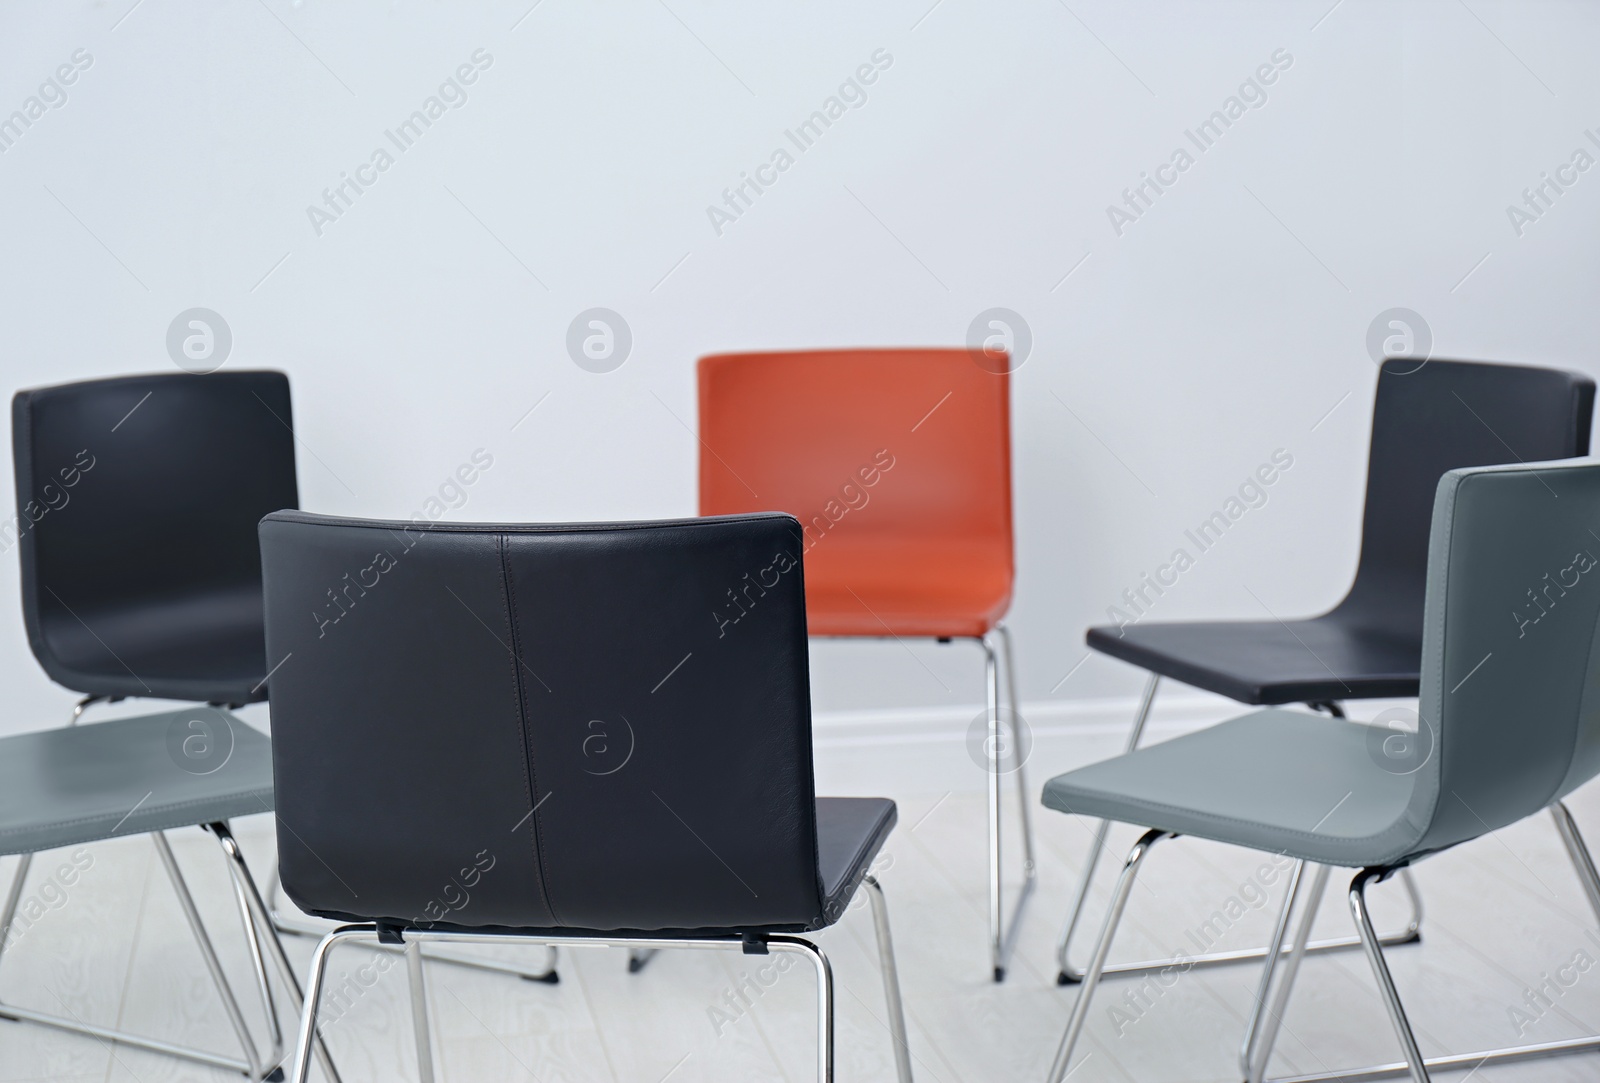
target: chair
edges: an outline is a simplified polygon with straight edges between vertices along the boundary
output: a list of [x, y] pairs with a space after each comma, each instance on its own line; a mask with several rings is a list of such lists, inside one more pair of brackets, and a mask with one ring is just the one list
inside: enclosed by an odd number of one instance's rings
[[262, 925], [257, 891], [228, 827], [227, 817], [272, 810], [268, 740], [223, 711], [203, 707], [77, 726], [90, 704], [139, 696], [235, 705], [264, 699], [266, 673], [255, 522], [268, 511], [296, 506], [297, 494], [287, 378], [274, 371], [122, 377], [20, 391], [13, 399], [13, 440], [18, 516], [0, 527], [0, 546], [19, 546], [24, 619], [31, 649], [50, 678], [85, 697], [75, 706], [69, 728], [0, 740], [0, 853], [21, 855], [0, 919], [7, 931], [15, 920], [35, 852], [140, 832], [150, 833], [245, 1053], [241, 1060], [9, 1005], [0, 1014], [244, 1072], [254, 1078], [272, 1077], [282, 1052], [258, 1053], [162, 831], [196, 824], [211, 830], [228, 862], [275, 1048], [282, 1043], [263, 960], [270, 951], [295, 999], [300, 991], [270, 922]]
[[1250, 1083], [1261, 1081], [1330, 866], [1358, 869], [1348, 892], [1352, 917], [1405, 1057], [1402, 1063], [1298, 1077], [1302, 1080], [1367, 1078], [1394, 1072], [1427, 1083], [1430, 1069], [1476, 1067], [1557, 1054], [1600, 1050], [1599, 1037], [1424, 1059], [1419, 1049], [1366, 907], [1366, 888], [1415, 862], [1550, 808], [1599, 920], [1600, 877], [1561, 799], [1600, 772], [1600, 676], [1595, 653], [1600, 593], [1584, 581], [1596, 568], [1593, 526], [1600, 518], [1600, 461], [1566, 461], [1451, 470], [1440, 480], [1434, 504], [1426, 574], [1418, 730], [1412, 755], [1391, 761], [1382, 729], [1269, 708], [1054, 778], [1044, 788], [1043, 802], [1052, 809], [1147, 827], [1123, 869], [1049, 1079], [1064, 1079], [1134, 878], [1153, 845], [1184, 833], [1296, 859], [1290, 901], [1301, 889], [1306, 863], [1317, 866], [1277, 991], [1266, 1008], [1290, 911], [1285, 908], [1268, 954], [1240, 1062]]
[[[18, 392], [13, 403], [13, 439], [19, 510], [14, 534], [0, 525], [0, 543], [20, 543], [24, 617], [32, 650], [51, 679], [86, 696], [73, 710], [74, 723], [93, 704], [131, 697], [167, 698], [236, 706], [267, 698], [257, 524], [267, 512], [298, 506], [292, 408], [288, 378], [273, 371], [123, 376]], [[553, 961], [535, 972], [486, 959], [441, 956], [444, 961], [551, 983], [558, 977]], [[266, 892], [274, 926], [283, 933], [321, 936], [326, 928], [277, 910], [275, 877]], [[342, 581], [330, 583], [321, 608], [337, 613], [332, 592], [346, 588]]]
[[[1327, 613], [1307, 619], [1211, 622], [1144, 622], [1138, 607], [1122, 612], [1119, 624], [1090, 628], [1087, 646], [1150, 671], [1126, 748], [1137, 748], [1162, 676], [1252, 705], [1308, 704], [1343, 718], [1342, 700], [1414, 696], [1418, 694], [1430, 507], [1439, 477], [1452, 468], [1587, 455], [1596, 385], [1582, 374], [1532, 367], [1436, 360], [1418, 367], [1414, 360], [1388, 360], [1380, 368], [1374, 409], [1361, 549], [1355, 580], [1343, 600]], [[1057, 950], [1060, 985], [1082, 977], [1070, 960], [1071, 942], [1087, 898], [1108, 825], [1098, 825]], [[1384, 937], [1392, 945], [1417, 938], [1422, 905], [1408, 871], [1400, 877], [1412, 901], [1412, 918], [1404, 932]], [[1200, 956], [1195, 965], [1258, 959], [1263, 952], [1249, 949]], [[1108, 966], [1112, 973], [1142, 972], [1173, 964], [1167, 959]], [[1313, 943], [1313, 952], [1356, 946], [1353, 938]], [[1197, 528], [1210, 540], [1228, 525], [1208, 522]]]
[[[441, 524], [412, 533], [406, 525], [277, 512], [261, 523], [282, 884], [307, 912], [351, 923], [325, 937], [314, 953], [294, 1080], [304, 1081], [329, 952], [343, 942], [406, 945], [421, 1080], [435, 1078], [419, 946], [425, 942], [617, 945], [794, 954], [812, 963], [819, 980], [818, 1073], [832, 1079], [832, 982], [827, 958], [804, 934], [833, 924], [863, 884], [874, 911], [899, 1079], [912, 1079], [884, 901], [868, 869], [896, 821], [890, 800], [816, 798], [813, 793], [801, 528], [789, 515], [773, 514], [666, 522], [542, 526]], [[344, 619], [324, 637], [314, 616], [327, 588], [348, 572], [363, 585]], [[763, 589], [734, 629], [714, 620], [718, 599], [749, 576]]]
[[256, 524], [267, 512], [298, 506], [288, 379], [278, 372], [220, 372], [202, 376], [178, 373], [95, 380], [19, 392], [12, 403], [18, 515], [10, 541], [19, 543], [24, 617], [31, 649], [54, 681], [90, 697], [78, 710], [98, 700], [143, 697], [239, 705], [267, 698]]
[[[989, 946], [994, 979], [1001, 982], [1023, 907], [1035, 884], [1034, 858], [1011, 638], [1002, 621], [1013, 593], [1008, 366], [977, 363], [966, 349], [859, 349], [714, 355], [699, 361], [699, 510], [702, 515], [737, 514], [768, 509], [787, 510], [801, 521], [807, 560], [807, 625], [812, 636], [970, 639], [984, 651], [987, 698], [989, 861]], [[1018, 786], [1025, 879], [1007, 930], [1002, 901], [1000, 776], [1014, 772]], [[719, 614], [736, 622], [747, 586], [734, 582], [719, 598]], [[1001, 706], [997, 649], [1003, 648], [1008, 709]], [[1001, 716], [1008, 722], [1014, 750], [1007, 747]]]
[[[283, 1036], [265, 961], [270, 954], [297, 1011], [301, 1003], [300, 986], [229, 826], [228, 819], [272, 810], [273, 794], [269, 741], [231, 714], [207, 705], [0, 738], [0, 854], [19, 854], [21, 862], [0, 910], [0, 952], [11, 945], [26, 914], [19, 915], [27, 873], [35, 854], [140, 834], [150, 834], [242, 1050], [242, 1057], [191, 1048], [90, 1023], [73, 1013], [70, 1018], [9, 1003], [0, 1004], [0, 1018], [30, 1022], [243, 1073], [250, 1080], [282, 1079]], [[258, 1049], [165, 835], [167, 830], [198, 824], [214, 836], [224, 852], [270, 1037], [268, 1050]], [[319, 1048], [330, 1080], [339, 1078], [331, 1062]], [[77, 873], [69, 863], [67, 883], [76, 882]]]

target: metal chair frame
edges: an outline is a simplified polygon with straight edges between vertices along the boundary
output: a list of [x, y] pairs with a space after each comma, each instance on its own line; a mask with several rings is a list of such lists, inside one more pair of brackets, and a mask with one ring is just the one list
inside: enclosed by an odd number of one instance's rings
[[[164, 831], [151, 832], [152, 840], [238, 1040], [242, 1056], [230, 1056], [85, 1022], [70, 1012], [65, 1016], [0, 1002], [0, 1018], [37, 1024], [74, 1033], [241, 1073], [254, 1082], [283, 1079], [281, 1063], [288, 1056], [265, 956], [270, 954], [296, 1012], [303, 1001], [300, 984], [274, 928], [242, 852], [226, 820], [198, 825], [216, 838], [223, 853], [248, 946], [258, 996], [265, 1017], [270, 1043], [264, 1054], [257, 1046]], [[25, 852], [20, 858], [0, 912], [0, 959], [5, 951], [22, 897], [34, 854]], [[74, 706], [68, 726], [76, 726], [89, 706], [104, 702], [116, 702], [122, 698], [96, 695], [83, 698]], [[331, 1083], [339, 1083], [340, 1076], [320, 1040], [315, 1051]]]
[[[1293, 870], [1270, 946], [1260, 954], [1265, 963], [1239, 1056], [1246, 1083], [1354, 1083], [1409, 1075], [1414, 1083], [1429, 1083], [1432, 1070], [1468, 1069], [1600, 1050], [1600, 1036], [1520, 1045], [1426, 1058], [1422, 1055], [1384, 956], [1383, 943], [1372, 924], [1366, 900], [1367, 888], [1402, 870], [1388, 867], [1363, 868], [1356, 873], [1349, 888], [1348, 903], [1357, 932], [1404, 1055], [1402, 1061], [1357, 1068], [1266, 1079], [1266, 1069], [1299, 966], [1310, 949], [1309, 933], [1331, 872], [1328, 866], [1317, 865], [1292, 944], [1285, 948], [1283, 941], [1304, 880], [1306, 861], [1299, 861]], [[1086, 971], [1047, 1083], [1061, 1083], [1067, 1077], [1072, 1055], [1086, 1021], [1091, 1000], [1101, 978], [1111, 970], [1104, 964], [1140, 867], [1156, 842], [1178, 836], [1155, 828], [1143, 834], [1131, 850], [1121, 872], [1103, 928]], [[1548, 807], [1596, 918], [1600, 923], [1600, 874], [1569, 810], [1559, 801]], [[1281, 960], [1284, 968], [1274, 991], [1274, 977]]]
[[[1013, 646], [1010, 629], [998, 622], [990, 635], [971, 638], [984, 652], [986, 699], [989, 730], [986, 743], [990, 756], [986, 793], [987, 803], [989, 888], [988, 901], [988, 942], [994, 982], [1002, 982], [1020, 927], [1023, 909], [1036, 887], [1037, 877], [1031, 811], [1022, 746], [1020, 707], [1017, 695]], [[1005, 746], [999, 674], [1003, 657], [1005, 701], [1009, 708], [1008, 724], [1019, 761], [1012, 772], [1016, 780], [1023, 851], [1023, 881], [1008, 919], [1005, 912], [1001, 844], [1003, 790], [998, 750]], [[655, 949], [637, 949], [630, 952], [629, 972], [641, 971], [653, 955]], [[854, 636], [833, 636], [821, 638], [848, 640], [867, 638]], [[945, 644], [951, 640], [941, 637], [935, 641]]]
[[[620, 946], [636, 951], [672, 948], [750, 952], [754, 946], [749, 939], [736, 936], [691, 939], [687, 938], [594, 935], [565, 937], [427, 929], [381, 930], [373, 924], [350, 924], [335, 929], [321, 940], [314, 955], [300, 1024], [292, 1083], [306, 1083], [313, 1040], [321, 1041], [317, 1020], [328, 957], [334, 947], [347, 942], [396, 947], [405, 952], [420, 1083], [435, 1083], [436, 1076], [422, 947], [427, 942], [470, 944], [538, 944], [583, 947]], [[834, 1002], [831, 964], [823, 951], [807, 938], [784, 935], [759, 937], [761, 951], [800, 954], [813, 964], [818, 980], [818, 1021], [817, 1044], [818, 1078], [822, 1083], [834, 1081]], [[863, 880], [873, 911], [892, 1040], [894, 1044], [898, 1083], [912, 1083], [909, 1050], [885, 901], [876, 879], [869, 874]]]
[[[1084, 973], [1072, 964], [1070, 957], [1072, 941], [1088, 900], [1097, 864], [1105, 845], [1110, 823], [1102, 819], [1097, 825], [1080, 877], [1077, 893], [1057, 942], [1058, 985], [1076, 984], [1083, 980]], [[1146, 973], [1181, 964], [1187, 967], [1205, 967], [1254, 961], [1266, 958], [1271, 948], [1251, 948], [1202, 954], [1188, 959], [1169, 958], [1105, 965], [1104, 972], [1109, 974]], [[1384, 935], [1380, 941], [1387, 947], [1420, 941], [1423, 912], [1422, 899], [1409, 869], [1401, 869], [1400, 880], [1410, 902], [1411, 914], [1407, 923], [1400, 931]], [[1160, 675], [1151, 672], [1146, 682], [1125, 750], [1130, 753], [1138, 748], [1161, 680]], [[1352, 936], [1313, 941], [1304, 948], [1309, 954], [1362, 947], [1360, 937]], [[1344, 718], [1342, 704], [1320, 704], [1337, 718]]]

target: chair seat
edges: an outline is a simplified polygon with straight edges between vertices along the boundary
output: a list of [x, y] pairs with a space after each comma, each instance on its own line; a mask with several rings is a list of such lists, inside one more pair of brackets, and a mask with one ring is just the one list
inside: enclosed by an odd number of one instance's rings
[[202, 706], [182, 710], [16, 735], [0, 738], [0, 854], [26, 853], [211, 822], [273, 809], [271, 741], [226, 711]]
[[823, 890], [825, 919], [830, 924], [837, 920], [843, 913], [897, 821], [897, 807], [892, 800], [876, 798], [816, 798], [816, 808], [819, 869]]
[[995, 627], [1009, 608], [1012, 583], [1010, 566], [994, 544], [934, 543], [931, 539], [915, 544], [877, 545], [824, 537], [806, 556], [806, 599], [808, 632], [814, 636], [981, 637]]
[[[442, 921], [430, 923], [429, 928], [467, 932], [493, 930], [536, 937], [541, 934], [562, 937], [591, 935], [601, 940], [611, 936], [670, 937], [717, 937], [742, 934], [803, 933], [831, 926], [843, 915], [897, 822], [897, 807], [893, 800], [878, 798], [840, 798], [820, 797], [815, 799], [818, 867], [823, 907], [821, 918], [804, 925], [633, 929], [588, 929], [577, 926], [471, 926]], [[309, 911], [317, 916], [344, 922], [372, 921], [372, 915], [337, 909], [314, 908]]]
[[95, 694], [237, 704], [265, 700], [267, 693], [264, 678], [267, 672], [260, 590], [236, 590], [161, 600], [109, 612], [90, 613], [75, 607], [84, 619], [53, 622], [48, 636], [50, 650], [43, 655], [52, 678], [75, 691]]
[[1091, 648], [1160, 675], [1252, 705], [1275, 705], [1313, 701], [1417, 696], [1421, 650], [1420, 627], [1413, 634], [1360, 626], [1334, 612], [1320, 617], [1296, 621], [1175, 622], [1093, 627], [1085, 638]]
[[1417, 776], [1384, 768], [1381, 737], [1390, 731], [1295, 711], [1263, 710], [1052, 778], [1044, 787], [1043, 804], [1060, 811], [1211, 839], [1320, 863], [1353, 867], [1381, 865], [1408, 853], [1418, 837], [1415, 827], [1401, 823]]

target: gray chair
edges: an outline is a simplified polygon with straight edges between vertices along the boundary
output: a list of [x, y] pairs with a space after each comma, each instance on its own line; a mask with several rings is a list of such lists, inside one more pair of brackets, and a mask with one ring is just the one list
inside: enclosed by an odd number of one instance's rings
[[[1405, 1074], [1426, 1083], [1430, 1068], [1458, 1068], [1600, 1049], [1600, 1036], [1424, 1059], [1417, 1045], [1366, 909], [1366, 888], [1427, 856], [1550, 809], [1599, 918], [1600, 879], [1562, 799], [1600, 771], [1600, 659], [1596, 656], [1600, 595], [1600, 534], [1600, 463], [1592, 459], [1458, 469], [1442, 476], [1435, 499], [1428, 556], [1418, 729], [1414, 736], [1272, 708], [1059, 776], [1045, 786], [1043, 803], [1060, 811], [1148, 827], [1126, 861], [1049, 1079], [1058, 1083], [1066, 1074], [1137, 870], [1157, 840], [1189, 834], [1297, 859], [1288, 902], [1275, 930], [1240, 1059], [1248, 1081], [1261, 1081], [1330, 867], [1357, 868], [1348, 896], [1355, 925], [1405, 1055], [1400, 1063], [1299, 1079], [1369, 1078], [1368, 1072]], [[1317, 866], [1274, 996], [1272, 981], [1307, 863]]]
[[[232, 817], [271, 811], [274, 799], [270, 741], [224, 710], [199, 705], [178, 710], [0, 738], [0, 854], [20, 854], [20, 864], [0, 909], [0, 949], [26, 946], [26, 935], [40, 905], [37, 897], [22, 905], [27, 872], [35, 854], [143, 834], [151, 836], [241, 1047], [242, 1056], [231, 1056], [113, 1029], [78, 1018], [8, 1003], [0, 1004], [0, 1018], [36, 1023], [243, 1073], [251, 1081], [281, 1079], [285, 1047], [266, 960], [269, 953], [297, 1012], [301, 1006], [301, 990], [252, 877], [226, 822]], [[167, 840], [166, 830], [198, 825], [213, 833], [226, 857], [236, 904], [246, 932], [256, 987], [267, 1024], [270, 1047], [264, 1051], [257, 1047]], [[86, 865], [78, 861], [79, 850], [52, 878], [72, 889]], [[319, 1042], [323, 1066], [330, 1080], [339, 1079]]]
[[[1380, 367], [1374, 401], [1360, 555], [1353, 582], [1343, 600], [1322, 615], [1301, 619], [1160, 622], [1145, 620], [1146, 612], [1135, 602], [1116, 625], [1088, 629], [1087, 646], [1145, 669], [1149, 674], [1126, 748], [1138, 747], [1161, 679], [1175, 680], [1255, 707], [1304, 703], [1343, 719], [1347, 700], [1415, 697], [1419, 692], [1423, 609], [1431, 501], [1440, 476], [1449, 469], [1587, 455], [1596, 385], [1586, 374], [1529, 366], [1434, 359], [1420, 366], [1412, 359], [1389, 359]], [[1107, 827], [1103, 822], [1094, 834], [1057, 947], [1058, 983], [1071, 984], [1082, 977], [1070, 959], [1071, 942], [1087, 902]], [[1413, 906], [1408, 924], [1383, 938], [1386, 945], [1416, 941], [1421, 925], [1423, 903], [1408, 871], [1398, 877]], [[1237, 963], [1264, 957], [1262, 948], [1207, 953], [1185, 963], [1192, 966]], [[1107, 974], [1162, 970], [1176, 962], [1171, 958], [1110, 965]], [[1308, 952], [1359, 947], [1358, 937], [1314, 941]], [[1200, 546], [1228, 522], [1221, 514], [1196, 529]]]

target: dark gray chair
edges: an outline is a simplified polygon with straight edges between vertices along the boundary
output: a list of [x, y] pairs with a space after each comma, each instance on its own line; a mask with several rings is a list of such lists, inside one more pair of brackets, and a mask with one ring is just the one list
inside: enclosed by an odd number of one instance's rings
[[50, 678], [89, 697], [80, 708], [96, 700], [145, 697], [239, 705], [267, 698], [256, 523], [269, 512], [298, 505], [289, 380], [279, 371], [237, 371], [199, 375], [176, 373], [91, 380], [17, 392], [12, 411], [23, 613], [31, 649]]
[[[258, 1079], [276, 1073], [283, 1040], [269, 990], [265, 954], [279, 961], [292, 996], [300, 992], [271, 925], [259, 928], [253, 912], [258, 897], [226, 819], [272, 810], [269, 741], [217, 707], [264, 700], [266, 670], [255, 523], [269, 511], [296, 506], [297, 495], [289, 384], [282, 372], [247, 371], [199, 375], [172, 373], [93, 380], [17, 392], [12, 410], [17, 516], [0, 527], [0, 545], [19, 547], [23, 619], [34, 655], [50, 678], [81, 694], [68, 729], [25, 734], [0, 741], [0, 853], [21, 855], [0, 919], [6, 933], [28, 917], [20, 910], [34, 853], [138, 833], [151, 835], [245, 1055], [228, 1057], [17, 1006], [0, 1006], [0, 1014], [237, 1070]], [[264, 1001], [272, 1049], [258, 1052], [163, 832], [192, 824], [210, 828], [225, 853]], [[131, 697], [205, 701], [213, 706], [77, 726], [89, 705]]]
[[[424, 942], [661, 946], [799, 955], [819, 977], [819, 1078], [832, 1079], [832, 982], [828, 959], [804, 934], [836, 923], [860, 886], [872, 903], [899, 1079], [912, 1078], [886, 912], [870, 867], [896, 821], [893, 801], [814, 796], [801, 531], [795, 518], [773, 513], [664, 522], [544, 526], [440, 525], [409, 533], [406, 525], [278, 512], [261, 523], [281, 879], [285, 892], [309, 914], [352, 922], [325, 937], [314, 955], [294, 1080], [304, 1082], [329, 951], [345, 942], [406, 946], [420, 1079], [434, 1079], [420, 946]], [[764, 590], [734, 629], [715, 619], [716, 600], [749, 573]], [[336, 625], [324, 620], [329, 584], [352, 583]]]
[[[1241, 1058], [1248, 1080], [1261, 1080], [1330, 866], [1358, 868], [1348, 898], [1356, 926], [1406, 1058], [1375, 1070], [1409, 1072], [1415, 1083], [1427, 1083], [1429, 1068], [1464, 1068], [1557, 1054], [1600, 1050], [1600, 1037], [1426, 1058], [1420, 1052], [1365, 906], [1366, 888], [1426, 857], [1549, 808], [1600, 919], [1600, 877], [1561, 799], [1600, 772], [1600, 676], [1596, 632], [1600, 617], [1600, 464], [1592, 459], [1451, 470], [1437, 484], [1428, 553], [1417, 733], [1410, 735], [1283, 710], [1264, 710], [1054, 778], [1045, 786], [1043, 803], [1056, 810], [1147, 827], [1123, 869], [1049, 1080], [1063, 1080], [1138, 868], [1157, 840], [1187, 834], [1292, 857], [1298, 862], [1267, 960]], [[1266, 1010], [1290, 915], [1307, 863], [1318, 866], [1270, 1013]], [[1299, 1078], [1370, 1078], [1360, 1069]]]
[[[23, 616], [33, 654], [53, 681], [84, 695], [72, 711], [73, 724], [94, 704], [142, 697], [198, 701], [226, 707], [261, 701], [268, 695], [257, 524], [266, 513], [298, 505], [291, 391], [287, 375], [273, 371], [224, 371], [203, 375], [174, 373], [122, 376], [19, 391], [13, 398], [13, 449], [18, 511], [15, 524], [0, 524], [0, 545], [18, 545]], [[279, 932], [320, 937], [328, 927], [278, 910], [276, 877], [266, 884], [267, 903]], [[557, 980], [552, 959], [542, 971], [508, 966], [495, 960], [446, 956], [443, 961], [545, 981]]]
[[[1138, 606], [1120, 625], [1089, 628], [1087, 646], [1145, 669], [1149, 675], [1126, 747], [1137, 748], [1161, 679], [1166, 677], [1252, 705], [1307, 703], [1341, 718], [1346, 700], [1417, 696], [1420, 680], [1423, 607], [1430, 511], [1438, 480], [1446, 470], [1499, 463], [1548, 460], [1588, 454], [1595, 382], [1581, 373], [1529, 366], [1440, 360], [1390, 359], [1380, 367], [1374, 404], [1360, 555], [1354, 579], [1344, 598], [1328, 612], [1307, 619], [1167, 622], [1144, 621]], [[1103, 822], [1094, 836], [1073, 904], [1057, 944], [1058, 983], [1070, 984], [1082, 976], [1070, 960], [1071, 941], [1085, 905], [1107, 830]], [[1412, 901], [1412, 918], [1403, 931], [1385, 936], [1385, 944], [1414, 941], [1421, 923], [1421, 901], [1407, 871], [1399, 877]], [[1263, 957], [1260, 948], [1206, 954], [1189, 965], [1239, 962]], [[1165, 959], [1108, 966], [1108, 972], [1127, 973], [1161, 969], [1175, 962]], [[1220, 513], [1197, 529], [1206, 538], [1228, 525]], [[1356, 946], [1353, 937], [1314, 943], [1312, 951]]]

